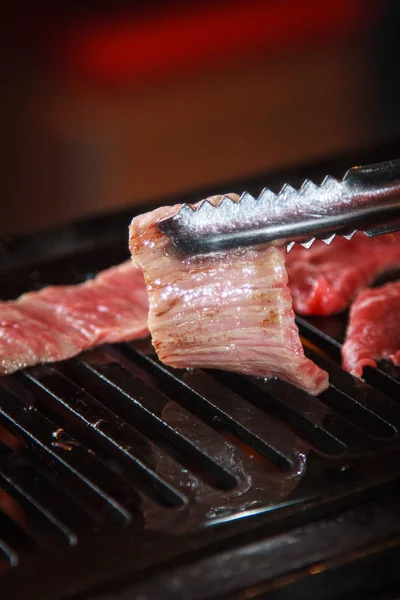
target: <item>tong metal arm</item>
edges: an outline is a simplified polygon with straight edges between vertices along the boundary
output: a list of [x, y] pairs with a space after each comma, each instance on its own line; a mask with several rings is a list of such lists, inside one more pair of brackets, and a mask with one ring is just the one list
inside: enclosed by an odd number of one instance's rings
[[318, 238], [329, 244], [337, 234], [350, 238], [357, 231], [362, 231], [369, 237], [400, 230], [400, 159], [366, 166], [356, 166], [350, 169], [341, 180], [328, 175], [319, 186], [307, 179], [297, 191], [287, 183], [277, 195], [267, 188], [256, 199], [245, 191], [237, 202], [225, 195], [219, 204], [215, 205], [205, 200], [196, 207], [184, 203], [176, 214], [158, 223], [159, 230], [168, 236], [175, 247], [185, 255], [203, 254], [222, 250], [271, 242], [282, 242], [289, 252], [296, 242], [308, 248]]

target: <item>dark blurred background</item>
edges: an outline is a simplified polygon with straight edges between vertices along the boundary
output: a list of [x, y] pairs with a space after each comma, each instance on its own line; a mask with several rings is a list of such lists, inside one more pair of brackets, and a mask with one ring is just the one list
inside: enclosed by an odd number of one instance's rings
[[99, 213], [213, 183], [340, 152], [400, 135], [399, 92], [400, 26], [400, 3], [395, 0], [334, 0], [251, 0], [209, 1], [82, 2], [33, 2], [29, 8], [17, 3], [2, 9], [1, 48], [2, 196], [0, 206], [0, 235], [38, 230], [85, 215]]

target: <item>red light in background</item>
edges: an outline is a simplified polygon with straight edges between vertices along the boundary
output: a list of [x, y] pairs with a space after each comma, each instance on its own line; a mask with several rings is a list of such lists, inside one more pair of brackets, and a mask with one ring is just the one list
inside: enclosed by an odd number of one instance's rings
[[362, 29], [374, 20], [379, 5], [361, 0], [325, 2], [318, 0], [287, 0], [275, 1], [255, 0], [254, 1], [221, 2], [216, 5], [186, 7], [162, 13], [158, 12], [136, 15], [133, 11], [125, 14], [84, 20], [57, 32], [57, 45], [56, 58], [72, 73], [109, 83], [136, 81], [149, 77], [189, 69], [253, 52], [280, 52], [311, 41]]

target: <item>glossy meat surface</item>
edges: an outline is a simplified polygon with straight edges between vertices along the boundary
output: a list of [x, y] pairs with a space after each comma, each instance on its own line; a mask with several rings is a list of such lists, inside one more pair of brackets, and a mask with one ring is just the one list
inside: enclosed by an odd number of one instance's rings
[[388, 234], [380, 237], [369, 239], [362, 233], [357, 233], [350, 241], [338, 236], [329, 246], [320, 241], [316, 241], [311, 248], [307, 250], [297, 244], [286, 257], [286, 263], [295, 311], [304, 315], [328, 315], [338, 313], [344, 310], [359, 291], [373, 281], [377, 275], [400, 265], [400, 233], [394, 234]]
[[[159, 221], [176, 212], [177, 207], [165, 207], [135, 218], [130, 228], [130, 246], [134, 260], [143, 270], [149, 298], [149, 314], [148, 323], [155, 349], [163, 362], [174, 367], [195, 367], [223, 369], [263, 377], [278, 376], [313, 394], [322, 392], [328, 386], [328, 375], [305, 357], [294, 317], [291, 294], [287, 284], [284, 249], [272, 246], [232, 250], [212, 255], [184, 258], [173, 253], [167, 238], [156, 228]], [[219, 198], [214, 196], [213, 201], [218, 202]]]
[[112, 343], [142, 337], [148, 334], [147, 323], [148, 303], [141, 270], [136, 268], [130, 261], [102, 272], [95, 278], [79, 285], [61, 286], [51, 286], [39, 291], [25, 294], [15, 301], [0, 302], [0, 374], [8, 374], [22, 368], [44, 362], [53, 362], [69, 358], [85, 350], [103, 343]]
[[357, 298], [351, 307], [345, 343], [342, 348], [343, 368], [357, 376], [361, 377], [364, 367], [369, 366], [376, 367], [376, 361], [382, 359], [391, 359], [396, 366], [400, 363], [400, 280], [379, 287], [363, 291]]

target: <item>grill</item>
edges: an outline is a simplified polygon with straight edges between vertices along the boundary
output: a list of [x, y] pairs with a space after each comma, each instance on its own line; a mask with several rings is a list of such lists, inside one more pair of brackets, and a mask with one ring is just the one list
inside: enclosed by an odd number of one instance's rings
[[[277, 598], [392, 598], [399, 581], [398, 564], [400, 556], [400, 444], [397, 432], [400, 422], [400, 371], [387, 363], [367, 371], [363, 382], [340, 370], [339, 357], [346, 316], [297, 320], [308, 356], [330, 373], [330, 388], [317, 399], [279, 380], [260, 380], [222, 372], [172, 370], [158, 362], [148, 341], [103, 347], [63, 363], [36, 367], [0, 380], [0, 576], [1, 598], [137, 600]], [[132, 211], [80, 223], [38, 236], [2, 240], [0, 296], [7, 299], [44, 285], [78, 282], [127, 257], [126, 234]], [[289, 180], [295, 183], [304, 176], [339, 175], [356, 161], [350, 155], [331, 161], [221, 186], [222, 191], [247, 189], [255, 194], [266, 183], [273, 185]], [[400, 155], [398, 143], [356, 154], [356, 160], [371, 162]], [[186, 200], [207, 195], [208, 189], [184, 196]]]

